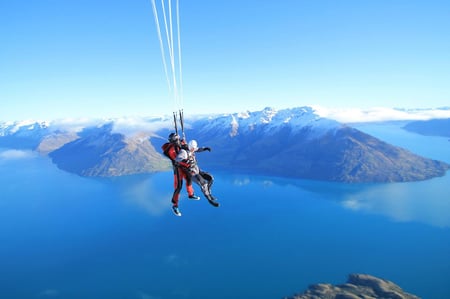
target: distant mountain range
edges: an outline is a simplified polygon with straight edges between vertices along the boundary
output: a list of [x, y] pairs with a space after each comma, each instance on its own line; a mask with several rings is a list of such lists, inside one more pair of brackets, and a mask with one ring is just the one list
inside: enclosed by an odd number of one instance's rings
[[[444, 175], [450, 166], [445, 163], [421, 157], [401, 148], [386, 143], [362, 132], [333, 120], [320, 117], [309, 107], [277, 110], [268, 108], [261, 111], [215, 116], [199, 116], [186, 120], [186, 136], [212, 148], [212, 152], [199, 153], [197, 157], [201, 166], [208, 170], [218, 169], [244, 173], [344, 182], [398, 182], [422, 180]], [[84, 176], [117, 176], [161, 171], [170, 169], [170, 162], [161, 154], [160, 147], [170, 132], [172, 124], [170, 119], [165, 120], [157, 119], [145, 119], [145, 125], [133, 132], [121, 132], [118, 120], [102, 122], [76, 130], [58, 128], [49, 123], [0, 123], [0, 147], [35, 150], [50, 157], [55, 164], [61, 169]], [[163, 126], [154, 126], [157, 121]]]
[[445, 119], [435, 119], [423, 121], [415, 121], [411, 122], [404, 126], [404, 129], [413, 132], [424, 135], [431, 136], [437, 136], [450, 137], [450, 118]]
[[0, 147], [20, 149], [36, 149], [39, 145], [43, 138], [53, 133], [49, 128], [49, 124], [45, 122], [24, 121], [22, 122], [18, 121], [13, 123], [0, 123]]

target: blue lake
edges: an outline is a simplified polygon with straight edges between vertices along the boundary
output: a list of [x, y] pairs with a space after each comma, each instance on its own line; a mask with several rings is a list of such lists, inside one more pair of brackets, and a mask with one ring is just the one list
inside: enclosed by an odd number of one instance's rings
[[[28, 152], [1, 149], [0, 155], [0, 298], [63, 298], [67, 299], [130, 298], [142, 299], [203, 298], [242, 298], [277, 299], [302, 291], [310, 284], [322, 282], [343, 283], [349, 273], [367, 273], [393, 281], [407, 291], [425, 298], [441, 299], [450, 297], [450, 173], [443, 177], [421, 182], [386, 184], [345, 184], [240, 175], [214, 172], [216, 178], [213, 192], [222, 204], [220, 208], [211, 207], [206, 200], [189, 201], [184, 190], [180, 205], [183, 217], [175, 217], [171, 211], [172, 176], [171, 172], [109, 179], [84, 178], [58, 170], [47, 158]], [[360, 127], [371, 134], [425, 156], [450, 162], [450, 142], [445, 138], [420, 136], [402, 131], [395, 126], [387, 128], [373, 125]]]

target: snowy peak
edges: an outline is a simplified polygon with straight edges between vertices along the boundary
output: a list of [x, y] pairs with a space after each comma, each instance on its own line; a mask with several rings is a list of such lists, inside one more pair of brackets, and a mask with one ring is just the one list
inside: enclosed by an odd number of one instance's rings
[[0, 147], [12, 148], [19, 149], [35, 149], [44, 137], [49, 134], [49, 126], [47, 122], [23, 121], [19, 121], [15, 122], [8, 122], [0, 123]]
[[[240, 121], [244, 125], [250, 126], [257, 125], [265, 125], [278, 126], [286, 124], [290, 124], [292, 126], [313, 126], [320, 120], [326, 120], [313, 112], [311, 107], [303, 107], [288, 109], [278, 110], [268, 107], [260, 111], [249, 112], [233, 114], [234, 118]], [[329, 123], [333, 126], [337, 125], [337, 121], [333, 121]]]
[[287, 176], [308, 179], [349, 182], [386, 182], [415, 181], [443, 175], [449, 167], [447, 164], [420, 157], [400, 148], [395, 147], [362, 132], [333, 120], [321, 117], [312, 108], [306, 107], [278, 110], [266, 108], [262, 111], [239, 113], [194, 121], [186, 133], [188, 137], [194, 136], [200, 143], [212, 148], [214, 154], [201, 156], [201, 161], [211, 168], [226, 169], [237, 171], [273, 175]]
[[44, 130], [48, 129], [49, 123], [44, 121], [40, 122], [38, 121], [26, 120], [28, 121], [5, 122], [0, 122], [0, 136], [5, 136], [17, 134], [26, 136], [27, 135], [31, 135]]
[[202, 131], [228, 131], [227, 135], [234, 137], [240, 134], [245, 134], [252, 132], [271, 135], [282, 129], [288, 128], [293, 134], [306, 130], [310, 131], [310, 137], [319, 137], [328, 132], [343, 127], [337, 121], [321, 117], [315, 113], [313, 109], [309, 107], [303, 107], [288, 109], [278, 110], [268, 107], [260, 111], [251, 112], [249, 111], [215, 117], [209, 117], [208, 119], [198, 120], [191, 125]]

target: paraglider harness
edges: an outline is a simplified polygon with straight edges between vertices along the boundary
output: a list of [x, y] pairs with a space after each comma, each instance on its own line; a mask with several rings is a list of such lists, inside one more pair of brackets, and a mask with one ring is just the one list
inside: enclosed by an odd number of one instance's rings
[[[190, 168], [198, 166], [195, 158], [190, 155], [192, 155], [185, 141], [184, 125], [183, 114], [183, 110], [180, 110], [178, 114], [175, 112], [173, 113], [174, 121], [174, 125], [175, 133], [171, 133], [169, 136], [169, 141], [162, 145], [163, 154], [171, 160], [173, 167], [180, 167], [185, 173], [191, 173]], [[178, 163], [174, 160], [182, 148], [188, 153], [188, 160], [184, 163]], [[205, 171], [199, 170], [200, 177], [207, 181], [210, 188], [214, 179], [212, 175]], [[180, 139], [178, 132], [178, 121], [181, 127], [182, 138]]]
[[[184, 124], [183, 117], [183, 112], [181, 109], [179, 112], [179, 120], [176, 112], [173, 112], [175, 133], [171, 133], [169, 136], [169, 142], [164, 143], [162, 146], [163, 154], [171, 160], [173, 166], [175, 166], [175, 159], [182, 147], [187, 146], [185, 142]], [[182, 137], [181, 141], [178, 132], [178, 120], [180, 123], [182, 133]]]

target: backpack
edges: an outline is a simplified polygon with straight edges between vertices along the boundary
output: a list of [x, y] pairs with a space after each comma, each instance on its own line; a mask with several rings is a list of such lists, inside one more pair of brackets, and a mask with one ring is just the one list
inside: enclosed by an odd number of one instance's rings
[[[166, 142], [166, 143], [162, 145], [163, 154], [167, 157], [173, 162], [174, 162], [175, 158], [179, 151], [179, 148], [176, 147], [175, 144], [168, 142]], [[172, 158], [170, 155], [172, 149], [175, 154]]]

